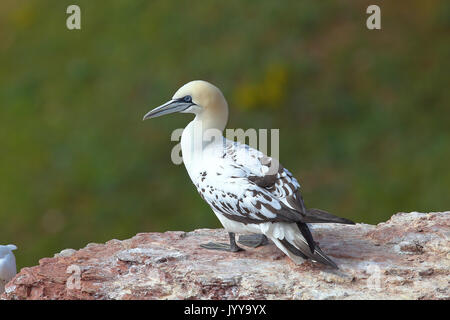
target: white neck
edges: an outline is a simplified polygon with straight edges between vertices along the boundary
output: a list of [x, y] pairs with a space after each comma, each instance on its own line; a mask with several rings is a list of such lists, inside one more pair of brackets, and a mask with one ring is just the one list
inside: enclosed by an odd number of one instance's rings
[[[223, 132], [226, 122], [218, 123], [210, 118], [197, 115], [194, 120], [189, 123], [184, 130], [181, 139], [181, 145], [183, 161], [188, 172], [192, 179], [192, 175], [200, 169], [205, 162], [207, 157], [212, 155], [213, 150], [221, 151], [223, 143]], [[208, 149], [208, 153], [204, 151]]]
[[208, 96], [208, 99], [205, 99], [204, 106], [200, 110], [196, 112], [196, 117], [186, 127], [183, 132], [181, 140], [181, 145], [183, 157], [183, 161], [190, 176], [196, 172], [198, 167], [199, 168], [207, 162], [207, 158], [217, 152], [221, 152], [223, 143], [223, 132], [226, 126], [228, 119], [228, 106], [226, 101], [223, 97], [219, 90], [220, 94]]

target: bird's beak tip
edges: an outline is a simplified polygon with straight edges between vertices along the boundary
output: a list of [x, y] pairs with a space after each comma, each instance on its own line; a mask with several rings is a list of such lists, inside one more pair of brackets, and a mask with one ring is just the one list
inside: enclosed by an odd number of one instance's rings
[[143, 121], [153, 118], [151, 117], [153, 116], [148, 113], [143, 116], [142, 121]]
[[144, 115], [143, 120], [143, 121], [149, 119], [159, 117], [163, 115], [169, 114], [182, 111], [186, 109], [186, 103], [180, 103], [179, 101], [175, 100], [170, 100], [164, 104], [148, 112], [148, 113]]

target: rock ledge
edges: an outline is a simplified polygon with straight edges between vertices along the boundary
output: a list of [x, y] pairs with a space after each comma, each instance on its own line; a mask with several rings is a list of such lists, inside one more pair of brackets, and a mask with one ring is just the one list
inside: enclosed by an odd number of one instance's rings
[[354, 226], [333, 224], [313, 226], [313, 234], [323, 250], [340, 266], [340, 270], [334, 271], [311, 261], [297, 266], [272, 244], [238, 253], [217, 252], [199, 248], [199, 244], [211, 241], [227, 242], [227, 233], [222, 229], [201, 229], [189, 232], [141, 233], [125, 241], [112, 240], [104, 244], [89, 244], [81, 250], [65, 249], [54, 257], [41, 259], [38, 266], [23, 269], [7, 284], [5, 292], [0, 299], [449, 299], [450, 263], [450, 212], [432, 213], [412, 213], [397, 213], [389, 221], [376, 225], [358, 224]]

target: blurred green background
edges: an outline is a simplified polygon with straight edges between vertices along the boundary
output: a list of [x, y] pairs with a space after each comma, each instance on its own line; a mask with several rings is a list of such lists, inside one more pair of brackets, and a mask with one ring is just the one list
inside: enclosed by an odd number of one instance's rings
[[[194, 79], [208, 80], [222, 89], [231, 107], [229, 128], [280, 128], [280, 161], [300, 180], [307, 206], [321, 208], [358, 222], [379, 223], [399, 211], [440, 211], [450, 209], [450, 107], [449, 103], [450, 1], [271, 1], [155, 1], [133, 0], [99, 1], [1, 0], [0, 8], [0, 244], [16, 243], [18, 267], [36, 265], [38, 260], [66, 248], [81, 248], [88, 243], [127, 238], [141, 232], [220, 227], [219, 221], [198, 195], [183, 166], [176, 166], [170, 160], [171, 149], [177, 143], [169, 141], [171, 132], [186, 125], [193, 116], [180, 114], [142, 122], [142, 115], [165, 101], [184, 83]], [[382, 30], [372, 32], [366, 28], [366, 7], [371, 4], [381, 5]], [[81, 31], [66, 29], [66, 7], [77, 3], [81, 8]]]

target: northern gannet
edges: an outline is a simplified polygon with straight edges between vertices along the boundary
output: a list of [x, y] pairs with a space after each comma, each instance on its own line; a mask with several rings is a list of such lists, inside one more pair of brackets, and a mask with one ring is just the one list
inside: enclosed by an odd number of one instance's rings
[[221, 91], [215, 86], [205, 81], [197, 80], [186, 84], [176, 91], [171, 100], [147, 113], [143, 120], [177, 112], [194, 114], [196, 118], [187, 125], [182, 134], [181, 145], [183, 161], [190, 177], [200, 195], [209, 205], [229, 234], [230, 244], [212, 243], [200, 245], [204, 248], [235, 252], [242, 250], [235, 242], [235, 233], [245, 233], [239, 239], [239, 243], [254, 247], [265, 244], [267, 237], [298, 265], [308, 258], [337, 269], [336, 264], [324, 254], [315, 242], [309, 229], [307, 223], [333, 223], [354, 224], [351, 220], [337, 217], [319, 209], [306, 209], [300, 191], [300, 185], [290, 172], [278, 163], [276, 159], [267, 156], [261, 152], [246, 145], [226, 139], [223, 134], [228, 118], [228, 105]]
[[0, 245], [0, 294], [4, 292], [5, 286], [16, 274], [16, 264], [15, 257], [12, 251], [17, 249], [16, 245], [9, 244], [11, 245]]

